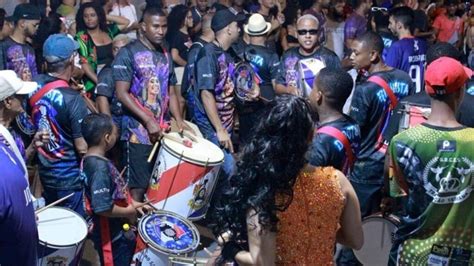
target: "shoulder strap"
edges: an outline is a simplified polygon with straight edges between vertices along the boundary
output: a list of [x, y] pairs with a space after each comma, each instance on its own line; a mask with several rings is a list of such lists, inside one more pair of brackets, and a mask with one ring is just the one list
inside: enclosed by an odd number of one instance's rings
[[316, 132], [317, 133], [325, 134], [333, 137], [340, 141], [343, 145], [351, 168], [355, 161], [355, 157], [349, 140], [345, 134], [343, 132], [336, 128], [331, 126], [324, 126], [319, 128], [318, 128]]
[[398, 104], [398, 100], [393, 91], [384, 79], [379, 76], [372, 76], [367, 80], [378, 85], [382, 87], [388, 96], [390, 100], [390, 109], [394, 110], [397, 104]]
[[50, 82], [45, 85], [37, 92], [30, 98], [29, 103], [32, 108], [45, 94], [54, 89], [62, 87], [69, 87], [69, 84], [65, 81], [60, 79], [52, 82]]

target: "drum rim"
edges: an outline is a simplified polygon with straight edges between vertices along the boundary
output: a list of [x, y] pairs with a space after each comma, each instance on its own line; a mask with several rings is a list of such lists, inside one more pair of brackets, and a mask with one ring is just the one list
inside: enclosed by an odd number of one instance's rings
[[[374, 220], [382, 220], [387, 221], [398, 229], [400, 224], [400, 218], [397, 216], [393, 214], [389, 214], [384, 216], [382, 213], [375, 213], [370, 215], [363, 218], [362, 221], [362, 226], [364, 226], [364, 222]], [[366, 264], [370, 263], [371, 262], [363, 259], [365, 258], [361, 258], [360, 253], [363, 249], [362, 248], [358, 250], [353, 250], [355, 256], [361, 263]], [[393, 247], [393, 242], [392, 245]]]
[[[143, 241], [147, 244], [147, 246], [158, 252], [168, 255], [172, 254], [176, 255], [179, 254], [183, 254], [191, 252], [197, 248], [200, 242], [200, 237], [199, 232], [195, 225], [191, 221], [180, 215], [171, 211], [163, 210], [157, 210], [148, 215], [143, 216], [140, 220], [137, 227], [139, 235]], [[154, 214], [163, 214], [175, 217], [188, 226], [191, 230], [193, 234], [194, 238], [192, 245], [186, 249], [178, 252], [174, 252], [173, 250], [156, 245], [142, 230], [142, 225], [147, 218]]]
[[52, 244], [48, 242], [41, 240], [39, 234], [39, 229], [38, 232], [38, 242], [45, 247], [50, 248], [64, 249], [76, 246], [82, 245], [88, 235], [88, 229], [86, 220], [79, 214], [76, 212], [68, 208], [60, 206], [53, 206], [48, 209], [62, 209], [71, 212], [78, 217], [83, 221], [86, 227], [86, 233], [83, 239], [80, 241], [73, 244], [67, 245], [60, 245]]
[[[182, 155], [183, 160], [190, 163], [195, 164], [199, 166], [212, 166], [210, 167], [218, 166], [222, 164], [224, 160], [224, 158], [221, 159], [223, 160], [213, 161], [203, 161], [189, 158], [189, 157], [183, 154], [181, 154], [175, 151], [170, 147], [166, 144], [165, 140], [162, 140], [162, 145], [166, 150], [166, 151], [170, 153], [174, 156], [178, 158], [180, 158]], [[214, 145], [216, 145], [211, 142], [210, 143]], [[208, 141], [205, 139], [204, 139], [204, 140]]]

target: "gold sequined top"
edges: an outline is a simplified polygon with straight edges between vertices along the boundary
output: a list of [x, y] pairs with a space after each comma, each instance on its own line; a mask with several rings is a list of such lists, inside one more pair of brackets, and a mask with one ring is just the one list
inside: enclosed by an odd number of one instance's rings
[[317, 167], [310, 170], [304, 170], [298, 177], [294, 186], [294, 192], [293, 199], [287, 210], [279, 214], [280, 221], [278, 227], [276, 261], [277, 265], [333, 265], [333, 255], [336, 239], [336, 233], [339, 227], [339, 221], [344, 205], [344, 197], [334, 168], [330, 167]]

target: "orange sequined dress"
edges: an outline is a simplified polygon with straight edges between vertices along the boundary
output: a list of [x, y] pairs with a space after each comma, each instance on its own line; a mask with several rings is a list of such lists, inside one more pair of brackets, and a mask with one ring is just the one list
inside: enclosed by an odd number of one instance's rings
[[299, 175], [294, 186], [294, 192], [293, 199], [287, 210], [279, 214], [280, 221], [278, 227], [276, 260], [278, 265], [329, 265], [333, 264], [333, 255], [336, 239], [336, 233], [339, 226], [339, 221], [344, 205], [344, 197], [334, 168], [330, 167], [316, 167], [309, 171], [305, 170]]

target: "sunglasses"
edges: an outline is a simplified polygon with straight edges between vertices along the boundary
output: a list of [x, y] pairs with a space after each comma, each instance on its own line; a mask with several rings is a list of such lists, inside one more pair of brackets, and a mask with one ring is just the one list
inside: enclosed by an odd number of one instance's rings
[[301, 30], [297, 30], [297, 34], [300, 35], [305, 35], [309, 33], [311, 35], [317, 35], [319, 31], [318, 29], [313, 29], [305, 30], [307, 29], [303, 29]]
[[381, 11], [382, 12], [388, 12], [388, 9], [383, 7], [372, 7], [371, 10], [373, 12]]

